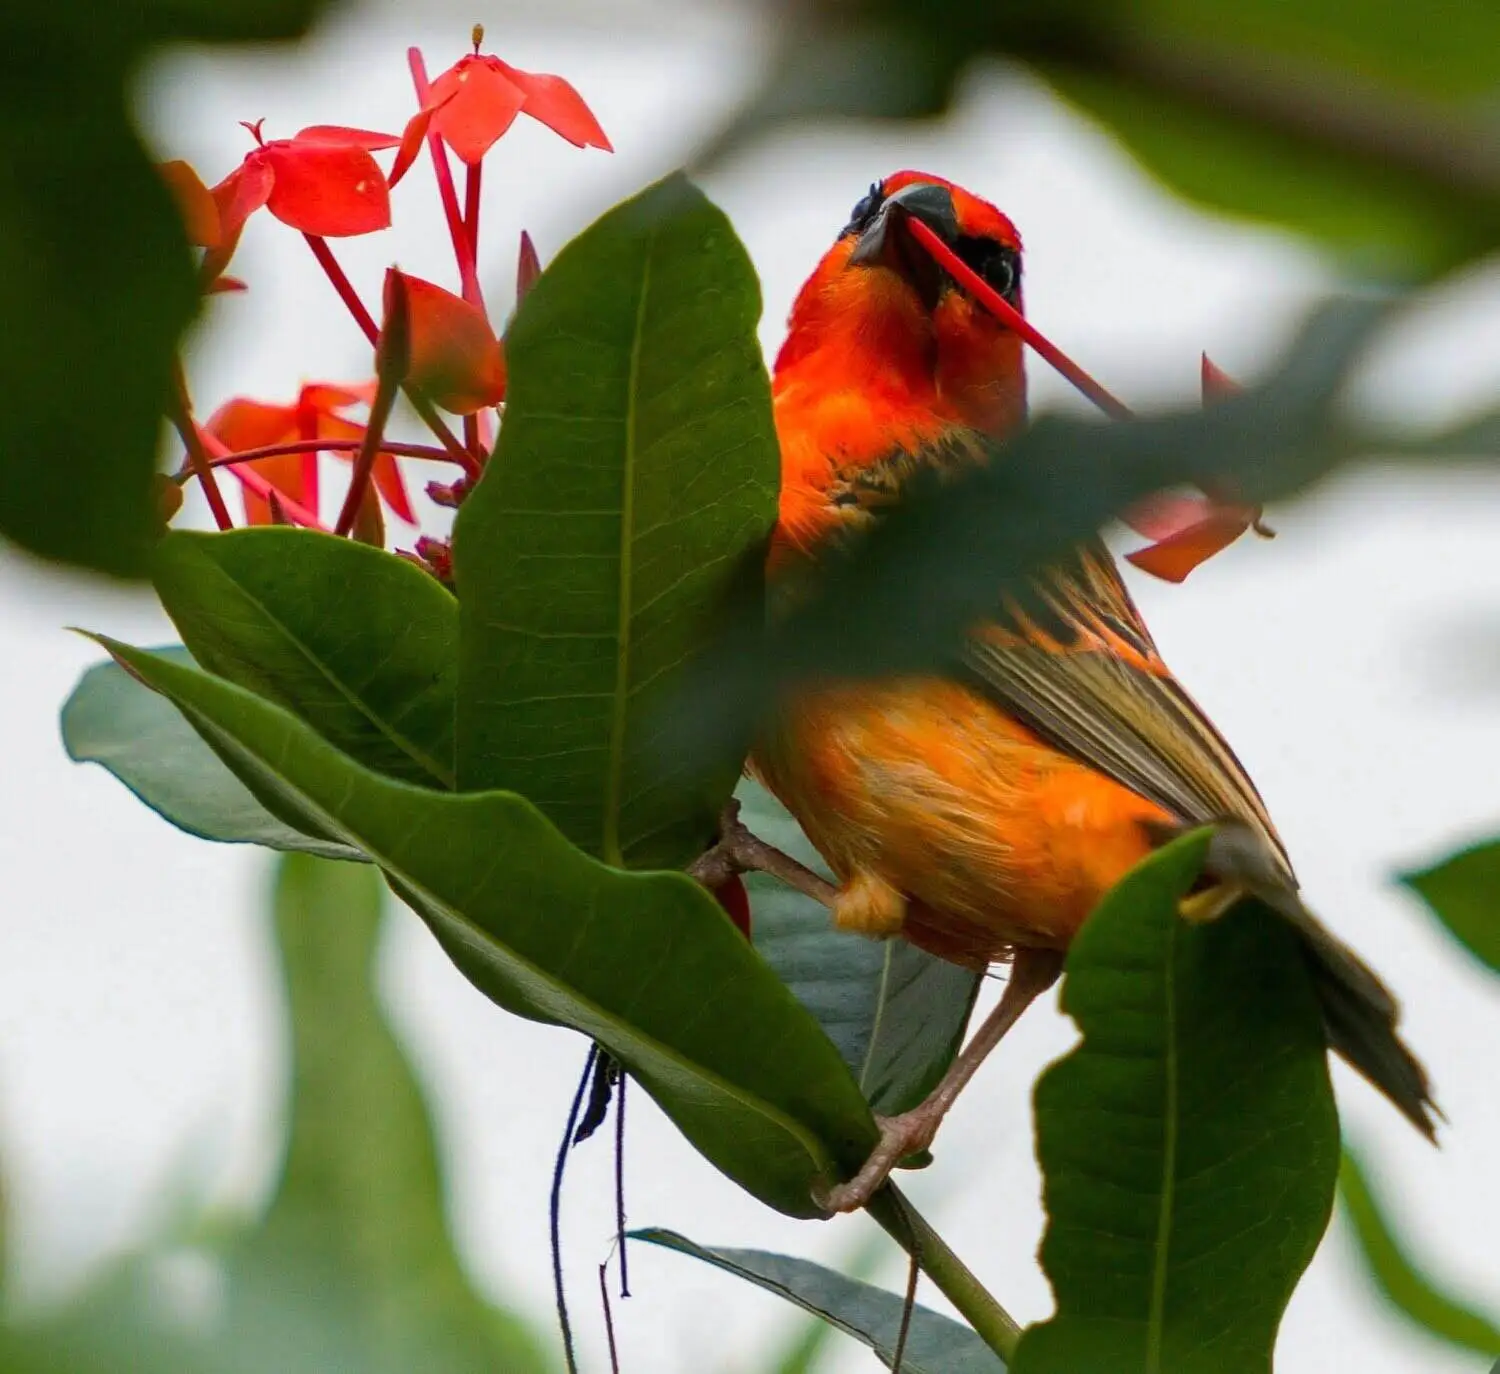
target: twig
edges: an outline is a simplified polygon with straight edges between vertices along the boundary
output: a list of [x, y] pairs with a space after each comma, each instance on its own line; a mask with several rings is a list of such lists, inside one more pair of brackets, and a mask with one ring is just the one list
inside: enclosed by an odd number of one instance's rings
[[919, 1254], [920, 1244], [914, 1246], [909, 1259], [907, 1283], [903, 1304], [901, 1320], [891, 1366], [891, 1374], [901, 1374], [915, 1306], [920, 1271]]
[[833, 906], [838, 890], [836, 886], [790, 856], [763, 841], [749, 831], [739, 819], [739, 802], [732, 800], [721, 814], [719, 840], [686, 869], [688, 874], [710, 889], [716, 888], [736, 874], [748, 871], [766, 872], [829, 908]]
[[1020, 1327], [892, 1183], [888, 1183], [871, 1198], [865, 1210], [916, 1261], [922, 1271], [953, 1304], [983, 1341], [1009, 1365], [1013, 1360], [1020, 1336]]
[[620, 1275], [620, 1295], [623, 1300], [629, 1298], [625, 1199], [624, 1164], [627, 1075], [622, 1065], [619, 1071], [616, 1102], [615, 1163], [616, 1240], [618, 1249]]
[[607, 1337], [611, 1374], [621, 1374], [612, 1314], [612, 1308], [608, 1290], [607, 1261], [598, 1266], [598, 1277]]
[[233, 529], [233, 522], [212, 470], [214, 466], [193, 416], [192, 405], [180, 357], [173, 359], [172, 387], [168, 401], [168, 417], [184, 444], [192, 471], [199, 481], [219, 530]]
[[[209, 468], [252, 462], [265, 458], [313, 452], [358, 452], [363, 444], [363, 439], [309, 439], [259, 447], [231, 453], [226, 456], [207, 458]], [[451, 461], [452, 457], [446, 450], [433, 446], [383, 440], [380, 447], [382, 451], [392, 455], [438, 461]], [[172, 479], [180, 484], [197, 474], [189, 467], [173, 475]]]

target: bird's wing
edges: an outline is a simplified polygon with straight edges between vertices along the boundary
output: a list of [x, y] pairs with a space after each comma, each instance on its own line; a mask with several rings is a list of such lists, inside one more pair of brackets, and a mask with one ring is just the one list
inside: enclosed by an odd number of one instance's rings
[[970, 681], [1053, 746], [1100, 771], [1191, 825], [1236, 818], [1262, 839], [1286, 882], [1295, 885], [1289, 862], [1259, 794], [1228, 744], [1166, 668], [1103, 543], [1094, 541], [1028, 583], [1019, 594], [1005, 598], [998, 618], [975, 630], [964, 648], [963, 671]]

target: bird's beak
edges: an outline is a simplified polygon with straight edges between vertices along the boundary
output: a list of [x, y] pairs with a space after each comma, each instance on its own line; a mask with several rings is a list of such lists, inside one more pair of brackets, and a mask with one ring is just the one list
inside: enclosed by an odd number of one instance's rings
[[847, 262], [852, 266], [885, 266], [907, 275], [918, 260], [931, 261], [926, 254], [902, 229], [907, 216], [920, 219], [950, 243], [959, 236], [957, 213], [948, 188], [929, 183], [916, 183], [906, 187], [887, 198], [874, 219], [861, 235]]

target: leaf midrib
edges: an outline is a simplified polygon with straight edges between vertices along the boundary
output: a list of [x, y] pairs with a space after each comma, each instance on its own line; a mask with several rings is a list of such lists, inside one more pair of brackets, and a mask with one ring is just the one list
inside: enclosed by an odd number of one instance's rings
[[221, 564], [217, 564], [219, 571], [236, 589], [330, 686], [386, 739], [450, 791], [457, 790], [456, 774], [444, 767], [408, 737], [385, 722], [333, 673], [311, 649], [254, 594]]
[[1164, 1016], [1166, 1024], [1165, 1068], [1165, 1113], [1161, 1186], [1153, 1261], [1152, 1287], [1147, 1330], [1146, 1374], [1162, 1374], [1164, 1315], [1170, 1256], [1179, 1124], [1178, 1039], [1176, 993], [1176, 939], [1179, 919], [1175, 911], [1170, 916], [1164, 984]]
[[631, 340], [627, 387], [620, 522], [618, 624], [618, 642], [615, 689], [610, 734], [601, 853], [605, 862], [619, 868], [624, 866], [620, 832], [620, 812], [628, 715], [630, 665], [632, 641], [633, 562], [637, 441], [637, 401], [645, 317], [650, 290], [652, 257], [656, 239], [655, 226], [649, 229], [641, 273], [640, 290]]

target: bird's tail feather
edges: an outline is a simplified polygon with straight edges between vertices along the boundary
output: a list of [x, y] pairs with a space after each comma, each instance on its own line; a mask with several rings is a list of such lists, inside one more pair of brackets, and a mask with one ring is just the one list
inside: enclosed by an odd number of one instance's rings
[[1393, 1103], [1427, 1139], [1435, 1141], [1435, 1123], [1442, 1117], [1433, 1100], [1428, 1074], [1398, 1033], [1399, 1004], [1378, 976], [1308, 910], [1297, 893], [1278, 877], [1246, 828], [1232, 823], [1222, 826], [1211, 843], [1205, 869], [1206, 875], [1241, 886], [1283, 917], [1298, 934], [1313, 978], [1330, 1047]]

